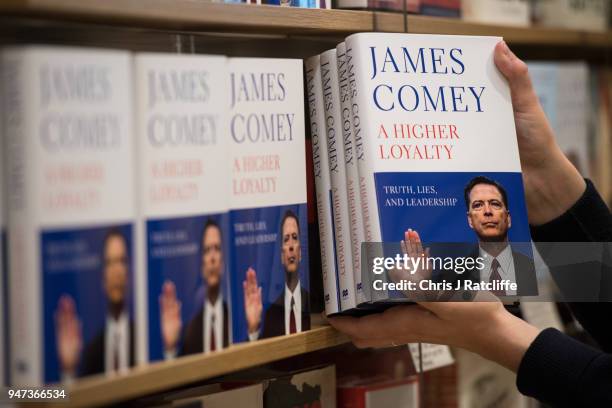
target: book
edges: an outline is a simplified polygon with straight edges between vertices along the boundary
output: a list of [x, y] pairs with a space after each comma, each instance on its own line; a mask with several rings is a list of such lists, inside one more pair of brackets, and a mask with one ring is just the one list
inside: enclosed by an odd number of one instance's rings
[[[424, 243], [455, 243], [463, 245], [472, 257], [481, 256], [491, 264], [491, 268], [482, 268], [483, 278], [474, 269], [462, 278], [487, 281], [496, 255], [487, 253], [488, 234], [511, 244], [503, 249], [511, 255], [512, 261], [505, 259], [508, 272], [514, 270], [518, 293], [524, 295], [537, 293], [516, 135], [508, 84], [493, 64], [493, 49], [501, 39], [497, 37], [482, 37], [365, 33], [350, 35], [345, 41], [353, 60], [356, 86], [353, 100], [358, 106], [361, 124], [356, 140], [363, 152], [357, 164], [365, 195], [361, 201], [369, 214], [363, 222], [367, 242], [398, 243], [408, 229], [418, 232]], [[385, 274], [372, 273], [367, 265], [362, 267], [367, 276], [372, 301], [387, 300], [401, 294], [386, 291], [384, 284]], [[490, 229], [487, 223], [478, 218], [482, 212], [472, 206], [485, 201], [495, 203], [496, 228]], [[449, 279], [458, 274], [449, 269]]]
[[180, 399], [172, 401], [172, 406], [184, 408], [219, 408], [234, 407], [257, 408], [263, 408], [263, 385], [260, 383], [228, 389], [222, 388], [223, 384], [219, 384], [211, 386], [211, 391], [200, 396]]
[[611, 6], [609, 0], [583, 0], [579, 1], [571, 0], [535, 0], [533, 6], [534, 21], [538, 24], [543, 26], [602, 32], [608, 30], [608, 14]]
[[397, 11], [402, 12], [405, 8], [407, 13], [418, 13], [420, 9], [420, 0], [406, 0], [402, 1], [398, 0], [337, 0], [337, 8], [342, 9], [363, 9], [380, 10]]
[[400, 406], [406, 408], [415, 408], [419, 407], [419, 397], [418, 378], [415, 376], [396, 379], [391, 379], [386, 377], [378, 378], [364, 378], [339, 384], [338, 389], [338, 408], [373, 408], [391, 406]]
[[462, 18], [467, 21], [494, 24], [510, 25], [526, 27], [530, 26], [530, 5], [528, 0], [462, 0], [461, 5], [461, 10]]
[[261, 4], [271, 5], [275, 5], [283, 7], [290, 7], [313, 8], [321, 8], [318, 0], [261, 0]]
[[305, 154], [303, 73], [302, 60], [243, 58], [230, 58], [228, 69], [230, 79], [229, 106], [229, 155], [228, 168], [232, 178], [230, 196], [230, 231], [232, 262], [231, 285], [232, 289], [234, 341], [239, 342], [303, 331], [310, 329], [309, 283]]
[[[93, 374], [124, 372], [135, 363], [133, 244], [134, 195], [131, 57], [128, 52], [65, 47], [27, 46], [6, 48], [2, 55], [6, 110], [6, 122], [9, 231], [9, 248], [11, 376], [14, 385], [38, 385]], [[113, 338], [104, 335], [110, 330], [118, 335]]]
[[590, 177], [589, 139], [588, 141], [590, 102], [588, 93], [589, 85], [589, 73], [587, 65], [582, 62], [570, 62], [566, 63], [529, 61], [528, 64], [534, 89], [541, 103], [545, 113], [554, 131], [557, 142], [566, 155], [578, 170], [586, 177]]
[[433, 16], [444, 17], [459, 18], [461, 15], [461, 0], [420, 0], [420, 14]]
[[134, 57], [136, 92], [136, 129], [138, 156], [139, 202], [138, 231], [139, 279], [137, 288], [140, 294], [142, 321], [149, 323], [140, 327], [142, 334], [140, 349], [147, 350], [144, 360], [152, 361], [195, 353], [219, 350], [231, 344], [231, 299], [229, 287], [229, 177], [226, 172], [228, 153], [226, 111], [229, 82], [226, 57], [217, 56], [140, 53]]
[[340, 304], [340, 310], [350, 310], [356, 306], [354, 274], [352, 270], [353, 262], [347, 183], [345, 153], [345, 143], [351, 143], [351, 131], [344, 132], [343, 128], [351, 126], [351, 119], [350, 115], [343, 117], [342, 112], [338, 74], [337, 52], [335, 48], [321, 54], [320, 60], [321, 66], [321, 76], [326, 128], [328, 156], [328, 165], [330, 174], [333, 227], [335, 240], [336, 258]]
[[361, 209], [362, 207], [359, 186], [359, 178], [355, 137], [355, 118], [358, 118], [356, 105], [352, 103], [352, 93], [350, 81], [346, 49], [346, 45], [343, 41], [336, 48], [338, 71], [339, 95], [341, 110], [342, 129], [344, 153], [344, 160], [346, 175], [346, 183], [349, 223], [349, 227], [352, 258], [352, 267], [354, 282], [356, 304], [361, 304], [367, 301], [364, 291], [361, 275], [361, 245], [365, 238]]
[[324, 298], [325, 314], [330, 315], [339, 312], [340, 308], [334, 231], [333, 230], [331, 187], [328, 159], [327, 141], [321, 74], [320, 55], [308, 58], [305, 62], [306, 90], [310, 119], [310, 127], [313, 155], [313, 169], [316, 191], [316, 203], [320, 242], [320, 255]]

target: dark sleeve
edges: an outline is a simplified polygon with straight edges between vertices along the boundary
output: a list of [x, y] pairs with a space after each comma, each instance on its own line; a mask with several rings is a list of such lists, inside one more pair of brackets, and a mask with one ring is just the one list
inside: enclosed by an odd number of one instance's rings
[[590, 180], [586, 180], [586, 188], [584, 193], [574, 205], [565, 213], [556, 219], [549, 222], [541, 226], [531, 227], [531, 234], [534, 241], [538, 242], [608, 242], [612, 241], [612, 219], [610, 215], [610, 211]]
[[612, 355], [606, 354], [579, 342], [554, 329], [546, 329], [540, 333], [527, 350], [522, 360], [517, 373], [517, 385], [520, 392], [556, 407], [612, 407]]

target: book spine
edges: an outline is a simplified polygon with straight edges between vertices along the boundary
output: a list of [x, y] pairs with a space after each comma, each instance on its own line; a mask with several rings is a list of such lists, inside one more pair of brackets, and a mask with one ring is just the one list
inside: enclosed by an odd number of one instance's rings
[[335, 248], [335, 242], [332, 230], [332, 212], [330, 199], [331, 191], [328, 154], [326, 140], [325, 119], [321, 78], [320, 56], [316, 55], [306, 60], [305, 66], [306, 72], [307, 96], [310, 118], [310, 127], [312, 143], [317, 208], [321, 253], [321, 260], [323, 283], [325, 311], [327, 315], [339, 312], [339, 297]]
[[351, 270], [353, 266], [351, 244], [349, 213], [344, 146], [338, 76], [336, 49], [334, 48], [321, 54], [321, 75], [326, 122], [327, 141], [331, 187], [333, 225], [336, 244], [336, 252], [339, 281], [341, 310], [348, 310], [356, 306], [354, 274]]
[[[370, 202], [368, 198], [366, 171], [368, 170], [365, 163], [364, 148], [363, 117], [360, 109], [359, 92], [355, 62], [355, 58], [352, 46], [349, 42], [345, 42], [345, 46], [347, 65], [347, 73], [350, 91], [353, 136], [355, 147], [355, 155], [357, 159], [358, 188], [359, 196], [361, 223], [363, 231], [363, 238], [365, 242], [373, 242], [374, 238], [373, 223], [372, 223]], [[369, 302], [373, 299], [370, 285], [368, 284], [369, 276], [362, 276], [362, 285], [364, 302]], [[360, 249], [361, 258], [360, 265], [364, 258]]]
[[359, 178], [356, 155], [351, 95], [345, 42], [336, 46], [341, 109], [344, 152], [344, 159], [346, 170], [346, 180], [350, 227], [351, 247], [356, 298], [357, 305], [366, 301], [363, 288], [361, 264], [361, 245], [365, 239], [364, 235], [363, 220], [361, 216], [361, 203], [359, 189]]
[[40, 312], [41, 308], [41, 294], [39, 277], [35, 274], [39, 267], [38, 260], [40, 256], [37, 245], [30, 244], [36, 242], [36, 232], [31, 206], [33, 195], [31, 184], [32, 177], [38, 166], [37, 161], [26, 159], [33, 156], [30, 138], [26, 136], [33, 131], [33, 117], [27, 109], [26, 101], [31, 99], [34, 89], [28, 80], [35, 71], [27, 58], [17, 50], [4, 51], [2, 65], [4, 100], [6, 104], [5, 117], [7, 171], [6, 178], [8, 185], [8, 233], [11, 238], [8, 247], [8, 256], [11, 260], [9, 271], [9, 303], [11, 307], [9, 318], [9, 348], [14, 351], [9, 358], [11, 381], [13, 385], [39, 385], [42, 381], [42, 337]]

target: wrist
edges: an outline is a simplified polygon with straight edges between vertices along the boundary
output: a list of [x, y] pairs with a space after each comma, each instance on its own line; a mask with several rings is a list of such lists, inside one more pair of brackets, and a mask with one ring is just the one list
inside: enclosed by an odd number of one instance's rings
[[495, 312], [488, 324], [486, 329], [484, 329], [477, 336], [477, 341], [473, 342], [475, 346], [471, 351], [479, 354], [488, 359], [496, 362], [514, 372], [516, 372], [525, 353], [533, 341], [539, 333], [538, 329], [519, 318], [515, 317], [502, 307], [499, 312]]

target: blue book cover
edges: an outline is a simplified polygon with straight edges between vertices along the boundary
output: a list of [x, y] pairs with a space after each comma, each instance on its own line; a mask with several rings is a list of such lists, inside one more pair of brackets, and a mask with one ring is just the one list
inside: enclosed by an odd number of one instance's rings
[[239, 342], [303, 331], [310, 328], [309, 284], [304, 116], [302, 60], [241, 58], [229, 58], [230, 91], [229, 142], [231, 183], [230, 200], [230, 228], [232, 259], [232, 288], [234, 341]]

